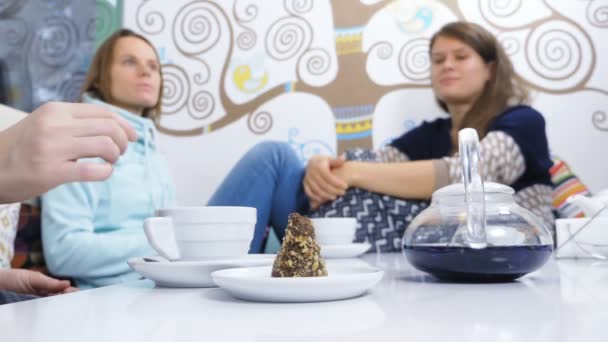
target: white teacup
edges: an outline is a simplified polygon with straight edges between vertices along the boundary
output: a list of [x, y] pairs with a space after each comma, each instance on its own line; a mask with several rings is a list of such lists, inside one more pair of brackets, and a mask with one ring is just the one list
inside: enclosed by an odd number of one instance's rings
[[315, 230], [316, 239], [320, 245], [328, 245], [351, 244], [354, 238], [357, 225], [357, 218], [345, 218], [333, 217], [331, 218], [312, 218], [311, 220]]
[[230, 258], [245, 256], [248, 252], [255, 228], [257, 209], [250, 207], [210, 207], [180, 207], [156, 210], [156, 217], [147, 218], [144, 222], [144, 230], [150, 244], [160, 255], [170, 260], [192, 260]]

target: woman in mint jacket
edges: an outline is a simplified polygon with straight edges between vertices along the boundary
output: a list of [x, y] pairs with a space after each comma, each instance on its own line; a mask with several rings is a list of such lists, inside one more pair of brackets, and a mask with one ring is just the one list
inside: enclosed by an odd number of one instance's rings
[[[158, 55], [149, 40], [128, 30], [120, 30], [111, 36], [99, 49], [95, 55], [83, 89], [83, 102], [103, 105], [127, 119], [137, 132], [137, 141], [129, 143], [127, 150], [113, 166], [112, 177], [102, 182], [80, 183], [69, 183], [58, 187], [42, 195], [42, 233], [45, 258], [49, 269], [54, 275], [72, 278], [80, 288], [98, 287], [141, 278], [127, 266], [127, 260], [132, 257], [155, 254], [149, 245], [143, 230], [143, 220], [153, 215], [157, 208], [175, 206], [175, 187], [165, 159], [160, 153], [156, 144], [156, 132], [153, 121], [159, 113], [162, 88], [162, 75]], [[100, 149], [111, 147], [100, 145]]]

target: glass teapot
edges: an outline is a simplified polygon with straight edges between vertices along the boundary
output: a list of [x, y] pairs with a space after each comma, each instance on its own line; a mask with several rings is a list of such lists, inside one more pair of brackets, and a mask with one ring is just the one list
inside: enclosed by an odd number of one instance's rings
[[550, 232], [540, 219], [528, 210], [516, 204], [513, 198], [514, 190], [506, 185], [489, 182], [483, 182], [479, 171], [479, 141], [476, 131], [470, 128], [465, 128], [459, 132], [459, 149], [462, 167], [463, 183], [450, 185], [433, 192], [431, 205], [417, 216], [406, 229], [403, 239], [403, 253], [411, 264], [418, 269], [431, 274], [440, 279], [452, 281], [483, 282], [494, 282], [511, 281], [539, 268], [549, 259], [553, 250], [553, 240]]

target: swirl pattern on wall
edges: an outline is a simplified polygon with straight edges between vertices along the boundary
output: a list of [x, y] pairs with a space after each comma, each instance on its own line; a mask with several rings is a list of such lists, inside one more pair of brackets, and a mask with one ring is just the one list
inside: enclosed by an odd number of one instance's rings
[[162, 66], [163, 74], [163, 87], [162, 110], [162, 114], [174, 114], [176, 113], [185, 107], [190, 97], [190, 81], [186, 72], [186, 71], [179, 66], [172, 64]]
[[257, 41], [257, 33], [253, 30], [245, 25], [246, 24], [251, 22], [257, 18], [258, 12], [258, 8], [257, 4], [252, 4], [250, 3], [243, 6], [240, 6], [243, 2], [236, 1], [234, 5], [233, 14], [236, 20], [238, 25], [242, 27], [245, 30], [237, 35], [236, 41], [238, 48], [244, 50], [248, 50], [254, 47]]
[[300, 58], [298, 64], [298, 75], [300, 76], [301, 80], [307, 83], [312, 83], [314, 82], [311, 78], [322, 76], [327, 73], [330, 68], [331, 64], [331, 59], [329, 53], [323, 49], [312, 49], [305, 52]]
[[[537, 75], [546, 80], [553, 81], [555, 87], [568, 88], [583, 81], [591, 73], [595, 55], [587, 36], [583, 35], [576, 27], [565, 22], [551, 21], [543, 24], [535, 28], [527, 38], [526, 43], [526, 56], [531, 69]], [[559, 85], [558, 81], [567, 81], [567, 84]], [[587, 61], [587, 56], [591, 56], [592, 62]]]
[[272, 116], [269, 112], [265, 111], [259, 111], [261, 112], [256, 112], [248, 114], [247, 124], [250, 131], [257, 135], [261, 135], [267, 133], [271, 129], [273, 124], [273, 120]]
[[371, 46], [369, 50], [369, 54], [375, 53], [374, 54], [381, 60], [387, 60], [391, 58], [393, 54], [393, 47], [391, 43], [384, 41], [380, 41]]
[[9, 19], [0, 20], [0, 38], [4, 41], [10, 46], [19, 46], [23, 44], [29, 33], [28, 29], [27, 24], [24, 20], [19, 18]]
[[78, 99], [79, 91], [90, 60], [94, 41], [89, 34], [92, 22], [94, 23], [95, 1], [33, 0], [0, 0], [0, 59], [11, 66], [11, 71], [8, 75], [9, 86], [18, 91], [9, 93], [8, 104], [25, 111], [29, 111], [50, 100], [64, 100], [73, 101]]
[[239, 33], [236, 39], [237, 47], [241, 49], [242, 50], [249, 50], [253, 48], [256, 44], [257, 42], [257, 35], [254, 31], [250, 29], [246, 29], [246, 31]]
[[211, 76], [210, 68], [208, 64], [203, 60], [199, 60], [203, 67], [201, 71], [196, 72], [193, 76], [193, 78], [194, 82], [198, 85], [202, 85], [207, 84]]
[[499, 35], [498, 38], [499, 43], [502, 45], [505, 52], [508, 56], [513, 56], [517, 54], [520, 50], [521, 49], [521, 45], [518, 39], [514, 37], [506, 35]]
[[597, 111], [592, 114], [592, 122], [594, 127], [599, 130], [608, 132], [608, 118], [606, 112], [602, 111]]
[[96, 0], [96, 9], [95, 18], [87, 29], [87, 34], [91, 39], [95, 39], [96, 33], [102, 37], [106, 37], [110, 35], [112, 30], [114, 29], [114, 8], [111, 4], [106, 1], [100, 0]]
[[27, 0], [3, 0], [1, 1], [0, 2], [0, 16], [1, 18], [5, 18], [10, 17], [17, 13], [27, 2]]
[[305, 14], [311, 11], [313, 7], [313, 0], [284, 0], [284, 7], [286, 11], [292, 15], [297, 16]]
[[417, 38], [409, 41], [403, 45], [399, 53], [399, 68], [401, 73], [407, 78], [414, 81], [425, 81], [429, 80], [430, 74], [430, 69], [429, 46], [430, 42], [428, 38]]
[[74, 57], [79, 39], [76, 26], [70, 18], [64, 17], [52, 17], [45, 20], [44, 28], [39, 31], [36, 37], [33, 49], [34, 54], [39, 57], [42, 62], [51, 67], [57, 67], [65, 65]]
[[213, 113], [215, 106], [215, 101], [213, 95], [207, 91], [202, 90], [197, 92], [190, 98], [189, 105], [189, 115], [193, 118], [198, 120], [202, 120], [207, 118]]
[[78, 102], [80, 99], [80, 94], [81, 88], [85, 81], [86, 77], [86, 73], [82, 72], [76, 72], [78, 73], [70, 74], [66, 75], [66, 79], [59, 86], [57, 90], [57, 94], [58, 98], [65, 100], [69, 102]]
[[238, 34], [236, 40], [237, 47], [242, 50], [249, 50], [254, 47], [257, 42], [257, 32], [245, 25], [256, 19], [258, 14], [258, 8], [257, 4], [253, 4], [251, 3], [245, 4], [241, 1], [235, 1], [233, 9], [233, 15], [238, 25], [243, 28], [244, 31]]
[[222, 15], [216, 4], [210, 3], [203, 3], [193, 2], [186, 5], [180, 9], [175, 17], [173, 25], [173, 38], [176, 46], [184, 55], [193, 56], [201, 54], [207, 51], [216, 45], [219, 40], [221, 33], [220, 21], [219, 19]]
[[308, 140], [301, 142], [297, 141], [297, 137], [300, 133], [299, 129], [295, 127], [288, 129], [288, 139], [287, 143], [292, 147], [298, 156], [302, 163], [306, 164], [308, 160], [312, 157], [316, 155], [326, 155], [335, 156], [336, 154], [334, 150], [325, 142], [321, 140]]
[[159, 11], [152, 10], [144, 7], [151, 1], [149, 0], [143, 0], [137, 9], [136, 14], [136, 24], [139, 30], [147, 34], [153, 35], [162, 32], [165, 28], [165, 19], [162, 13]]
[[233, 14], [235, 18], [238, 22], [242, 24], [252, 22], [255, 18], [256, 20], [259, 10], [257, 3], [246, 3], [243, 1], [236, 0], [234, 4], [233, 10]]
[[308, 49], [312, 40], [312, 30], [310, 23], [298, 17], [285, 17], [272, 24], [267, 33], [265, 41], [266, 49], [267, 54], [277, 60], [282, 61], [290, 59]]
[[586, 13], [588, 21], [593, 25], [600, 28], [608, 28], [608, 3], [604, 1], [604, 3], [596, 0], [592, 0], [587, 6]]
[[522, 5], [522, 0], [479, 0], [479, 6], [481, 14], [487, 22], [492, 22], [498, 19], [503, 19], [514, 15], [521, 9]]
[[86, 26], [85, 31], [87, 39], [94, 40], [95, 40], [96, 36], [97, 29], [96, 28], [97, 24], [97, 20], [95, 18], [91, 18]]

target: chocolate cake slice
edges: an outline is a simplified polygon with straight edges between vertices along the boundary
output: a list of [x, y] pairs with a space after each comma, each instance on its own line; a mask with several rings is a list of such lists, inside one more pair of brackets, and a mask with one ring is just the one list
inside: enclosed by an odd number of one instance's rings
[[288, 219], [288, 223], [283, 240], [281, 248], [274, 262], [271, 277], [314, 277], [327, 276], [327, 272], [324, 261], [320, 254], [320, 248], [316, 241], [313, 225], [309, 219], [296, 213], [291, 213]]

